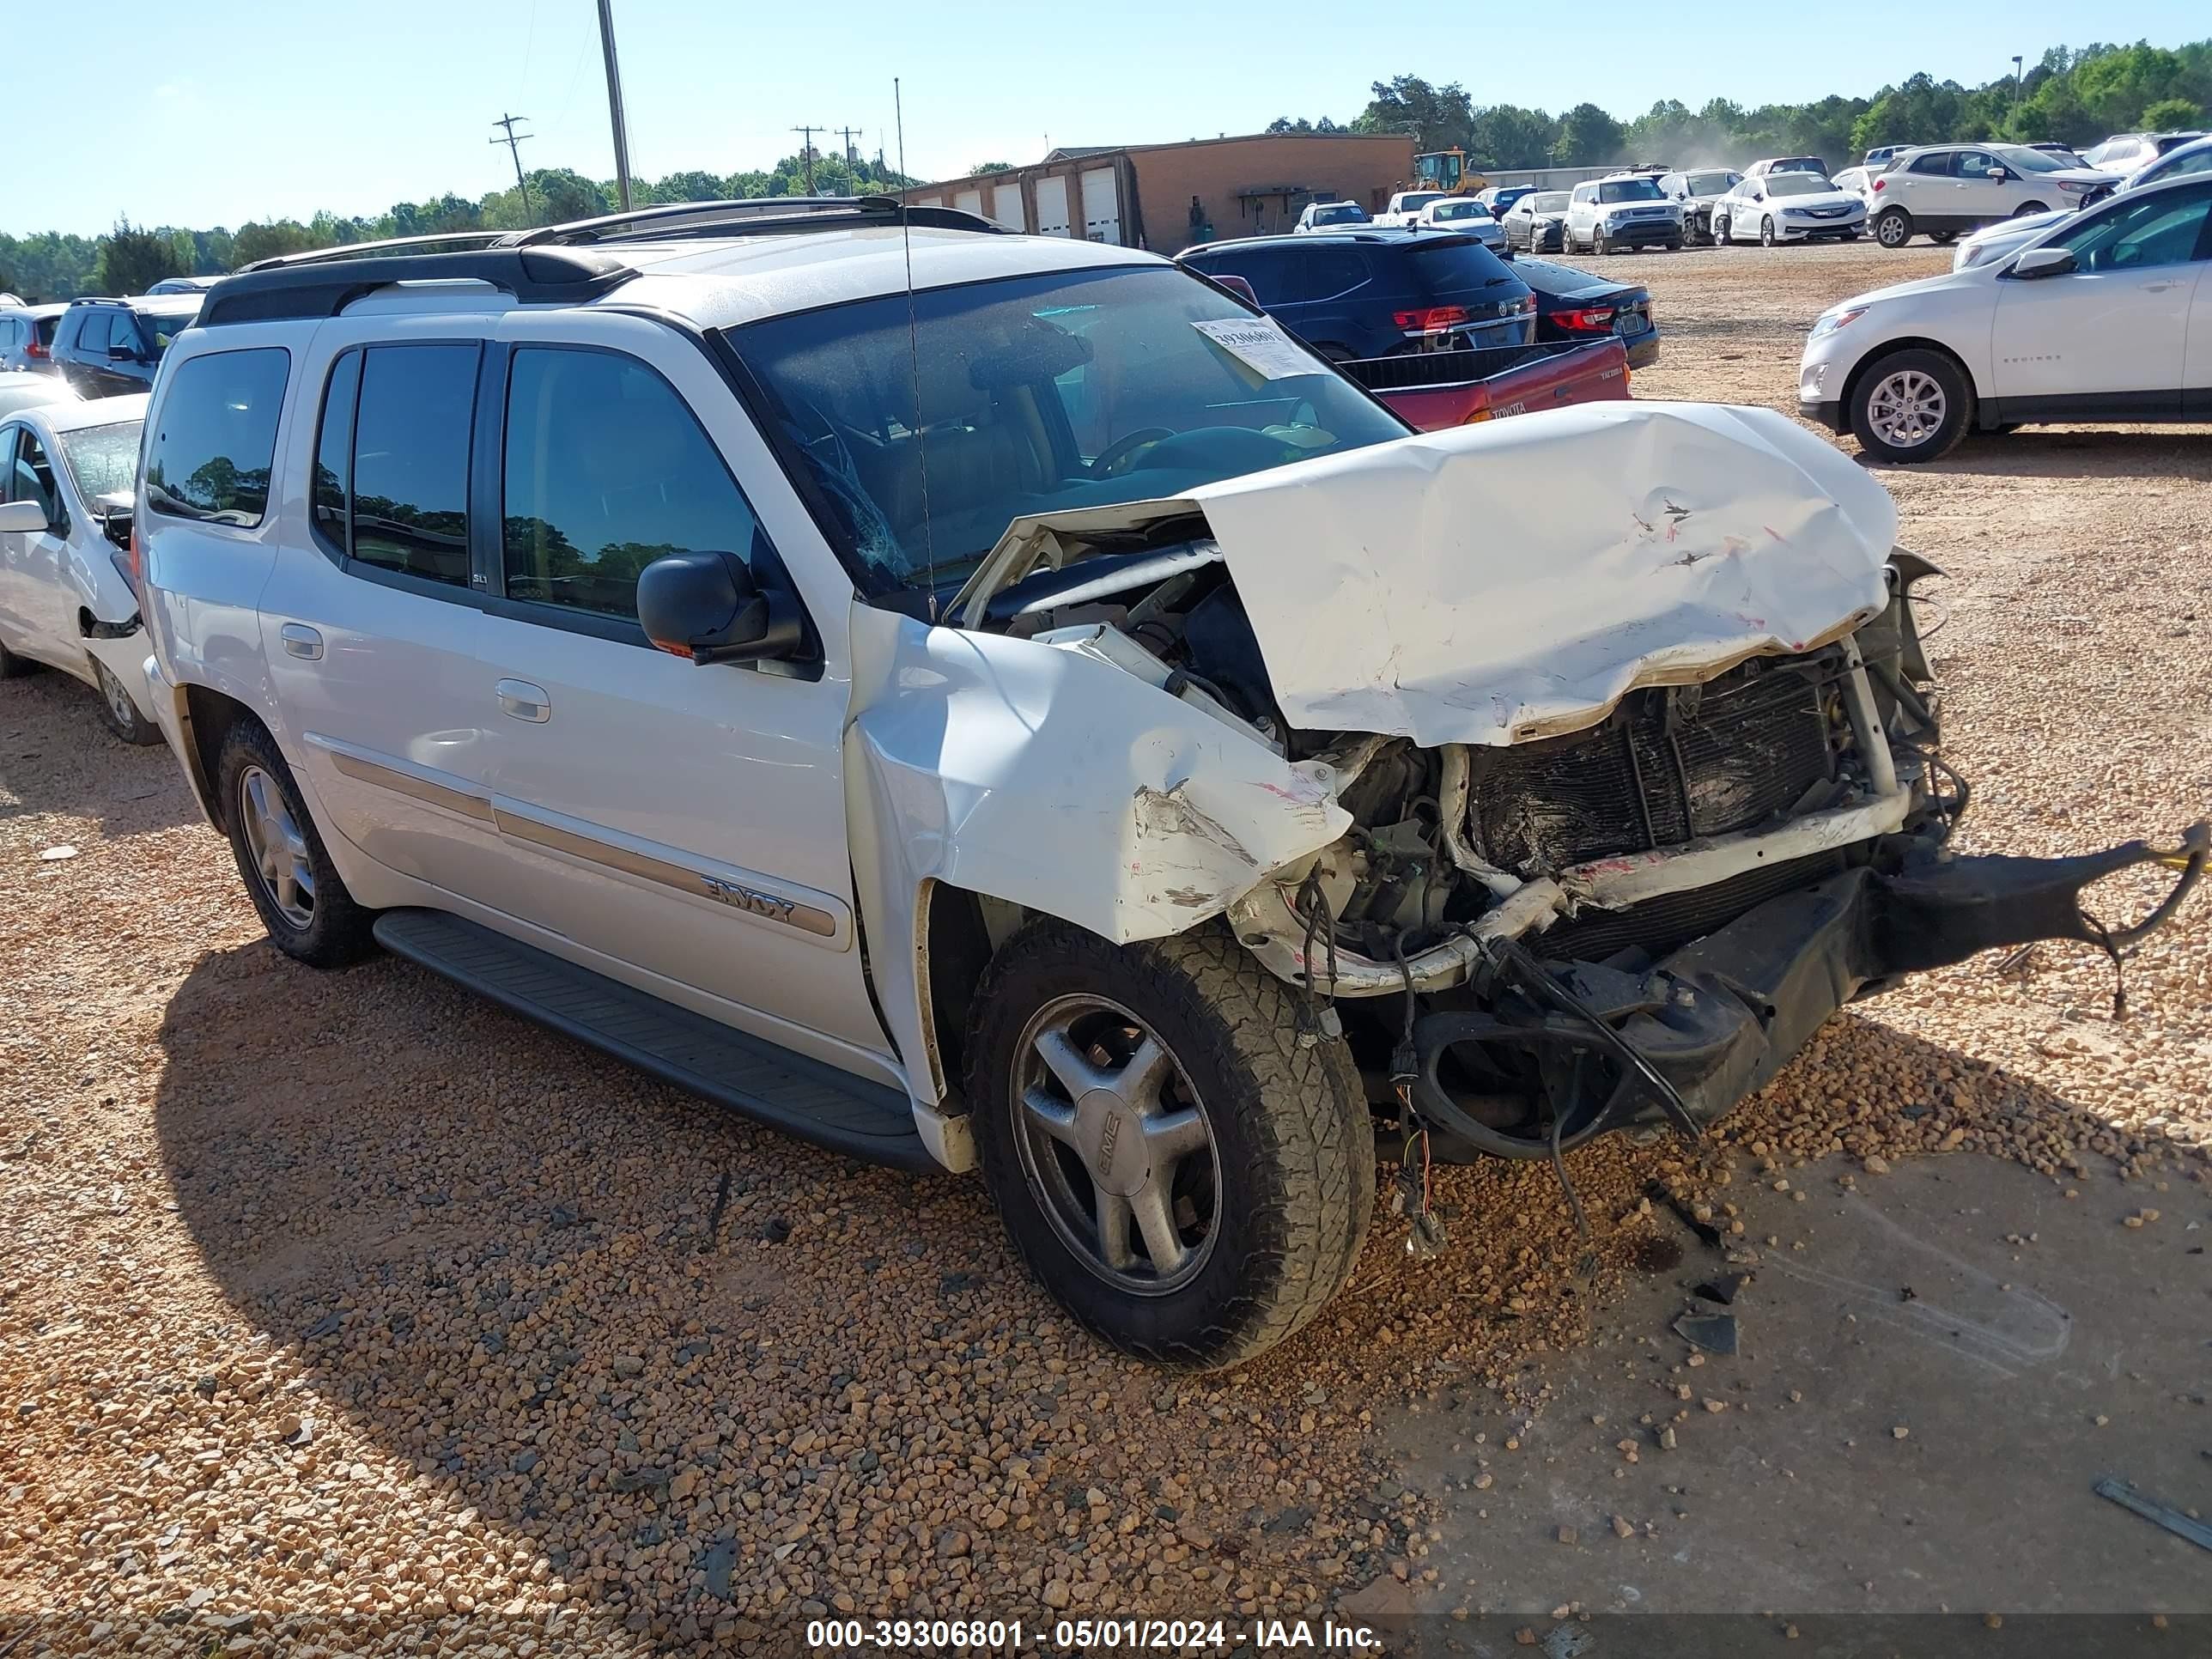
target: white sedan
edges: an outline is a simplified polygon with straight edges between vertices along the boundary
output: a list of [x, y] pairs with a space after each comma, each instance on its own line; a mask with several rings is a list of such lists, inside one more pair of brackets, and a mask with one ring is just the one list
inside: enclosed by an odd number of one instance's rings
[[1826, 238], [1856, 240], [1865, 228], [1868, 210], [1864, 199], [1837, 186], [1823, 174], [1790, 171], [1747, 178], [1711, 204], [1711, 222], [1716, 242], [1722, 245], [1753, 240], [1766, 246]]
[[101, 716], [119, 738], [142, 745], [161, 742], [143, 668], [148, 650], [125, 550], [113, 541], [128, 529], [146, 397], [133, 395], [22, 410], [0, 421], [0, 677], [13, 677], [41, 662], [62, 669], [98, 690]]
[[1493, 252], [1505, 247], [1505, 228], [1484, 204], [1473, 197], [1450, 197], [1432, 201], [1424, 205], [1413, 222], [1416, 228], [1451, 230], [1475, 235]]
[[1877, 289], [1835, 305], [1814, 323], [1801, 360], [1800, 412], [1838, 432], [1850, 431], [1870, 457], [1893, 464], [1936, 460], [1972, 428], [1998, 432], [2023, 423], [2198, 421], [2212, 419], [2212, 173], [2176, 179], [2125, 191], [2063, 219], [2019, 252], [1951, 273]]

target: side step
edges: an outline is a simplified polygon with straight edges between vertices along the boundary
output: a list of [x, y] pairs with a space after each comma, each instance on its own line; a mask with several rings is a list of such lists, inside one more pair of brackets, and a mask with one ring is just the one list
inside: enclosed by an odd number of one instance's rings
[[534, 1021], [591, 1045], [666, 1082], [806, 1141], [867, 1162], [923, 1171], [939, 1170], [916, 1131], [905, 1095], [793, 1053], [457, 916], [420, 908], [384, 911], [373, 926], [374, 937], [385, 948]]

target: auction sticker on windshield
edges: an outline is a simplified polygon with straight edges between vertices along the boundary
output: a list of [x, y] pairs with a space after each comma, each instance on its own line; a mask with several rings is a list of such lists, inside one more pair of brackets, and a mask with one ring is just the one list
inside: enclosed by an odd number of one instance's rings
[[1267, 380], [1317, 373], [1320, 366], [1311, 354], [1288, 337], [1271, 319], [1194, 320], [1190, 325]]

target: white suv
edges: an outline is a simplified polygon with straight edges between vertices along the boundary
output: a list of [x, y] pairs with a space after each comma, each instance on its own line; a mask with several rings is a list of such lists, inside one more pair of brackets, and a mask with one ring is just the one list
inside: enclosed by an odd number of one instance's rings
[[1570, 198], [1565, 233], [1566, 251], [1604, 255], [1623, 248], [1660, 246], [1679, 250], [1684, 240], [1684, 210], [1680, 203], [1669, 199], [1656, 173], [1641, 172], [1623, 173], [1575, 185]]
[[1943, 276], [1897, 285], [1843, 301], [1815, 321], [1801, 362], [1800, 409], [1888, 462], [1931, 461], [1947, 453], [1969, 429], [2001, 430], [2025, 422], [2202, 421], [2212, 418], [2212, 175], [2185, 176], [2124, 192], [2048, 227], [2023, 247]]
[[[1225, 290], [1152, 256], [870, 199], [656, 208], [456, 252], [297, 258], [223, 282], [160, 369], [137, 519], [157, 715], [278, 948], [332, 968], [380, 945], [699, 1093], [855, 1158], [981, 1171], [1023, 1256], [1079, 1319], [1133, 1353], [1201, 1367], [1251, 1356], [1309, 1320], [1351, 1273], [1374, 1207], [1378, 1130], [1408, 1167], [1485, 1154], [1551, 1162], [1610, 1129], [1699, 1129], [1777, 1071], [1842, 1000], [1998, 942], [2092, 933], [2070, 895], [2099, 872], [2160, 858], [2197, 870], [2203, 843], [2046, 863], [1947, 857], [1959, 793], [1929, 760], [1936, 731], [1891, 500], [1863, 469], [1774, 411], [1630, 403], [1419, 435]], [[1441, 1233], [1415, 1178], [1403, 1194], [1422, 1250]]]
[[2070, 167], [2046, 153], [2018, 144], [1937, 146], [1901, 150], [1869, 182], [1868, 197], [1875, 238], [1884, 248], [1903, 248], [1917, 233], [1939, 243], [1948, 243], [1958, 234], [2009, 217], [2083, 205], [2109, 191], [2119, 180], [2119, 174]]

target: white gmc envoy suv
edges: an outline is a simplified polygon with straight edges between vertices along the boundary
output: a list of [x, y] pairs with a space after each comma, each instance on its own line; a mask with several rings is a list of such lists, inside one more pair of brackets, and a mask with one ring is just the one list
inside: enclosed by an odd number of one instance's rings
[[[1945, 762], [1909, 590], [1931, 567], [1897, 553], [1889, 496], [1829, 445], [1771, 411], [1616, 403], [1419, 435], [1238, 298], [1153, 256], [867, 198], [686, 205], [443, 246], [378, 245], [262, 265], [220, 283], [159, 370], [131, 544], [157, 717], [279, 949], [322, 968], [389, 950], [732, 1109], [858, 1158], [981, 1172], [1024, 1258], [1076, 1317], [1127, 1352], [1188, 1367], [1236, 1363], [1297, 1329], [1348, 1277], [1374, 1210], [1378, 1132], [1402, 1159], [1564, 1157], [1606, 1131], [1695, 1134], [1783, 1064], [1840, 1003], [1989, 945], [2057, 937], [2118, 946], [2168, 917], [2205, 862], [2205, 831], [2062, 861], [1950, 856], [1944, 843], [1966, 796]], [[2179, 872], [2158, 910], [2107, 935], [2078, 910], [2083, 883], [2142, 862]], [[1410, 1248], [1437, 1245], [1418, 1178], [1406, 1190]]]

